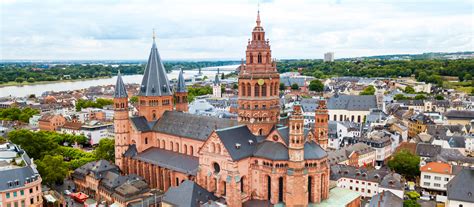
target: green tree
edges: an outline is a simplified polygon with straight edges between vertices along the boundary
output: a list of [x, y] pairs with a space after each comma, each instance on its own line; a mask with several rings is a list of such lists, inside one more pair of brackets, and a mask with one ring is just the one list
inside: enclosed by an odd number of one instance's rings
[[321, 81], [316, 79], [317, 80], [312, 80], [309, 85], [309, 90], [312, 91], [320, 92], [324, 90], [324, 85]]
[[402, 94], [397, 94], [394, 96], [394, 100], [406, 100], [409, 98], [407, 97]]
[[31, 77], [26, 80], [30, 83], [36, 82], [34, 81], [36, 80], [32, 77]]
[[68, 172], [68, 169], [66, 165], [63, 160], [63, 156], [59, 155], [54, 156], [50, 155], [46, 155], [43, 159], [37, 161], [36, 160], [37, 168], [41, 176], [44, 183], [49, 185], [50, 186], [54, 185], [52, 184], [57, 184], [62, 183], [66, 176]]
[[232, 88], [235, 90], [239, 89], [238, 88], [238, 84], [233, 84]]
[[414, 200], [404, 200], [403, 205], [403, 207], [421, 207], [421, 205]]
[[471, 74], [467, 74], [465, 75], [464, 76], [464, 81], [471, 81], [472, 79], [472, 75]]
[[419, 94], [415, 96], [414, 99], [417, 100], [425, 100], [426, 98], [427, 97], [422, 94]]
[[280, 83], [279, 88], [280, 91], [285, 90], [285, 87], [284, 83]]
[[368, 87], [364, 88], [365, 89], [361, 92], [360, 93], [359, 95], [373, 95], [375, 94], [375, 90], [374, 86], [370, 85]]
[[49, 133], [41, 131], [39, 132], [34, 132], [27, 130], [15, 130], [8, 133], [8, 139], [15, 144], [19, 145], [27, 152], [29, 156], [37, 160], [41, 159], [46, 155], [54, 153], [54, 151], [60, 146], [47, 134]]
[[437, 100], [444, 100], [444, 96], [440, 95], [436, 95], [435, 98]]
[[414, 94], [415, 92], [414, 88], [411, 86], [406, 86], [404, 92], [410, 94]]
[[15, 82], [20, 83], [24, 82], [26, 80], [22, 77], [17, 77], [15, 80]]
[[223, 72], [221, 75], [221, 80], [224, 80], [225, 78], [225, 76]]
[[291, 85], [291, 89], [294, 90], [298, 90], [299, 88], [298, 84], [295, 83]]
[[404, 150], [400, 150], [402, 151], [397, 152], [393, 157], [388, 163], [388, 167], [396, 172], [409, 179], [413, 179], [420, 174], [419, 166], [420, 158], [419, 156], [414, 155], [408, 151]]
[[134, 104], [137, 103], [138, 103], [138, 96], [132, 96], [130, 99], [130, 103]]
[[110, 161], [114, 161], [115, 157], [114, 143], [114, 139], [109, 139], [105, 138], [100, 140], [98, 145], [94, 151], [95, 157], [98, 159], [104, 159]]

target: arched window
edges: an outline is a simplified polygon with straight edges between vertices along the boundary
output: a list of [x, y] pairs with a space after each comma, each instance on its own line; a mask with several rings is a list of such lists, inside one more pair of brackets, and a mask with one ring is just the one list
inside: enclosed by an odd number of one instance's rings
[[220, 154], [221, 153], [221, 149], [220, 144], [216, 144], [216, 153]]
[[186, 154], [187, 154], [187, 146], [188, 145], [184, 144], [183, 149], [183, 153]]
[[270, 95], [271, 97], [274, 93], [273, 91], [274, 87], [273, 89], [274, 86], [273, 85], [275, 84], [271, 83], [270, 84]]
[[155, 120], [156, 120], [156, 112], [154, 109], [152, 112], [152, 119]]
[[213, 143], [211, 144], [210, 145], [210, 152], [213, 153], [215, 152], [215, 144]]
[[170, 141], [170, 145], [171, 149], [169, 150], [173, 151], [173, 149], [174, 145], [172, 141]]
[[279, 87], [279, 84], [275, 83], [274, 86], [275, 87], [274, 90], [274, 94], [272, 95], [277, 95], [277, 94], [279, 90], [278, 91]]
[[165, 141], [163, 140], [161, 140], [161, 148], [165, 149], [166, 148]]
[[145, 144], [148, 144], [148, 138], [144, 138], [146, 139], [144, 140]]
[[192, 155], [193, 155], [193, 146], [190, 146], [189, 154]]
[[267, 93], [267, 89], [266, 84], [265, 82], [262, 86], [262, 96], [265, 97], [266, 97]]
[[246, 96], [245, 92], [246, 93], [245, 87], [245, 83], [243, 83], [241, 89], [241, 96]]
[[258, 63], [262, 63], [262, 56], [260, 52], [258, 55]]
[[244, 190], [245, 188], [245, 183], [244, 185], [245, 180], [245, 176], [244, 175], [241, 179], [240, 184], [240, 188], [242, 193], [246, 191]]
[[250, 83], [247, 83], [247, 87], [246, 85], [247, 90], [247, 94], [245, 95], [250, 96], [251, 96], [251, 88]]
[[260, 86], [257, 84], [255, 84], [254, 89], [254, 95], [255, 93], [254, 97], [259, 97], [260, 95]]
[[179, 143], [175, 143], [175, 148], [176, 152], [179, 152]]
[[253, 55], [251, 52], [249, 59], [250, 64], [254, 63], [253, 62]]

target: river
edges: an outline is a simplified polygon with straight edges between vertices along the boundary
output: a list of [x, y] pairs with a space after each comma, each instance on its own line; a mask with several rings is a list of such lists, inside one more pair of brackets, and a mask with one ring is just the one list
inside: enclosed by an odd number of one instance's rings
[[[0, 88], [0, 97], [13, 96], [20, 97], [24, 97], [34, 93], [37, 97], [38, 96], [47, 91], [57, 91], [76, 90], [81, 89], [88, 88], [92, 86], [109, 85], [116, 83], [116, 76], [109, 78], [86, 80], [69, 81], [40, 84], [27, 85], [19, 86], [9, 86]], [[224, 66], [203, 68], [201, 71], [203, 75], [208, 77], [213, 78], [217, 72], [217, 68], [220, 68], [221, 73], [227, 74], [233, 71], [232, 68], [236, 69], [239, 65], [232, 65], [228, 66]], [[135, 83], [140, 84], [142, 79], [143, 75], [123, 75], [123, 80], [125, 84]], [[198, 74], [198, 70], [185, 70], [184, 75], [185, 79], [186, 79]], [[174, 70], [168, 73], [168, 80], [177, 79], [179, 74], [179, 70]]]

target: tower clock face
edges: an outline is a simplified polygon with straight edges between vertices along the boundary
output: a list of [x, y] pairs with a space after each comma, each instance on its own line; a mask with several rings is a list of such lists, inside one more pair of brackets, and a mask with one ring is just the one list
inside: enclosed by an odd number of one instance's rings
[[263, 79], [259, 79], [257, 83], [260, 85], [263, 85], [264, 84], [264, 80]]

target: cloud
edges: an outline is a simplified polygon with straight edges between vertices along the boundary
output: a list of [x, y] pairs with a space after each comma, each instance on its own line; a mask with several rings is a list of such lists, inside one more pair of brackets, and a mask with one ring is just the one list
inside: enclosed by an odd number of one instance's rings
[[[240, 1], [236, 0], [224, 1], [211, 0], [193, 1], [151, 0], [131, 1], [117, 0], [95, 1], [91, 0], [62, 2], [54, 1], [19, 1], [10, 0], [0, 2], [1, 23], [0, 28], [0, 59], [146, 59], [151, 43], [151, 32], [154, 27], [157, 33], [160, 52], [164, 59], [233, 59], [238, 60], [243, 57], [246, 44], [255, 23], [257, 1]], [[435, 51], [459, 51], [474, 50], [474, 27], [471, 1], [419, 1], [414, 3], [409, 1], [292, 1], [276, 0], [274, 1], [260, 1], [260, 7], [262, 22], [272, 46], [273, 56], [277, 58], [321, 58], [324, 52], [334, 51], [337, 57], [349, 57], [401, 53], [418, 53]]]

